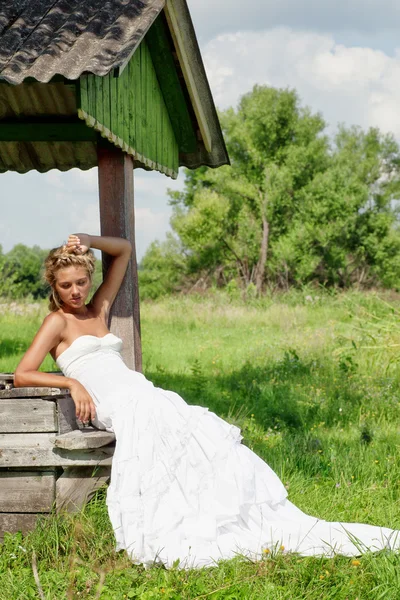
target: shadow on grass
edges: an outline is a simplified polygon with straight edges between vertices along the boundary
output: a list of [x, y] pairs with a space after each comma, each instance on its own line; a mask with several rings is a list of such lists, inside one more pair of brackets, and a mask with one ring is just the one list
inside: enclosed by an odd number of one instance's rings
[[[264, 366], [248, 364], [229, 373], [205, 372], [197, 361], [193, 364], [191, 373], [170, 373], [162, 369], [146, 371], [145, 375], [158, 387], [175, 391], [189, 404], [204, 406], [224, 419], [240, 428], [243, 436], [243, 443], [264, 460], [282, 477], [291, 472], [300, 473], [307, 477], [330, 477], [333, 469], [331, 458], [332, 448], [344, 444], [348, 451], [358, 456], [366, 445], [362, 443], [361, 436], [346, 440], [333, 441], [327, 431], [338, 431], [350, 423], [357, 423], [361, 406], [366, 397], [361, 384], [342, 372], [339, 365], [335, 365], [332, 361], [301, 360], [295, 352], [289, 352], [281, 359]], [[323, 422], [323, 430], [318, 427]]]
[[[345, 463], [350, 456], [356, 461], [362, 461], [368, 445], [362, 427], [358, 426], [361, 413], [378, 410], [379, 398], [367, 394], [366, 381], [352, 373], [344, 373], [339, 363], [335, 363], [328, 357], [319, 361], [315, 359], [301, 360], [295, 352], [289, 352], [281, 359], [264, 366], [248, 364], [229, 373], [207, 372], [197, 361], [193, 364], [191, 373], [170, 373], [161, 368], [145, 373], [146, 377], [159, 387], [177, 392], [188, 404], [204, 406], [224, 419], [240, 428], [243, 436], [243, 443], [261, 457], [280, 475], [290, 472], [303, 474], [307, 477], [331, 477], [334, 467], [332, 456], [345, 454]], [[357, 425], [351, 436], [344, 437], [340, 432], [353, 425]], [[382, 414], [388, 407], [382, 405]]]
[[327, 426], [344, 425], [357, 417], [360, 406], [365, 398], [364, 388], [352, 377], [342, 373], [339, 366], [329, 363], [318, 362], [314, 359], [306, 361], [300, 359], [295, 351], [289, 351], [281, 359], [265, 366], [246, 364], [242, 368], [226, 373], [206, 372], [197, 361], [192, 365], [192, 373], [170, 373], [162, 368], [146, 371], [146, 377], [159, 387], [172, 390], [181, 395], [187, 403], [205, 406], [221, 416], [238, 414], [243, 418], [253, 413], [256, 422], [266, 429], [275, 427], [293, 431], [308, 430], [312, 425], [323, 421]]

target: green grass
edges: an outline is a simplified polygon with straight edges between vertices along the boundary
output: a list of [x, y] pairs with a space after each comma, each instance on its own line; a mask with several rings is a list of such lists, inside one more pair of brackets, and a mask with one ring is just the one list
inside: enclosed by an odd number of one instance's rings
[[[217, 293], [201, 297], [171, 298], [142, 305], [142, 330], [145, 374], [159, 386], [177, 391], [191, 404], [203, 405], [241, 428], [245, 443], [267, 461], [287, 486], [290, 500], [307, 513], [329, 520], [365, 522], [400, 529], [400, 445], [399, 438], [400, 384], [399, 355], [400, 341], [400, 303], [397, 297], [356, 293], [330, 295], [305, 291], [250, 301], [246, 306], [240, 299]], [[7, 536], [0, 550], [0, 600], [39, 598], [31, 567], [34, 554], [45, 598], [158, 599], [315, 599], [398, 599], [400, 595], [400, 555], [385, 552], [365, 555], [355, 561], [340, 556], [333, 559], [303, 558], [277, 551], [256, 564], [240, 558], [222, 562], [216, 568], [190, 571], [157, 567], [148, 570], [132, 565], [123, 553], [115, 553], [113, 535], [107, 516], [103, 490], [79, 515], [42, 519], [35, 531], [24, 537], [20, 535]], [[13, 371], [46, 313], [44, 305], [33, 307], [24, 306], [0, 312], [0, 371]], [[57, 369], [50, 357], [41, 367], [45, 370]]]

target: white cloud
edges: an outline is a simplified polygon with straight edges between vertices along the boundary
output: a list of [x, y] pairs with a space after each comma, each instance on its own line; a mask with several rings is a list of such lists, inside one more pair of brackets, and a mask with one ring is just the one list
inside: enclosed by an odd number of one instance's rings
[[328, 123], [335, 128], [339, 121], [364, 127], [377, 126], [384, 131], [391, 131], [400, 139], [400, 120], [396, 115], [400, 101], [400, 51], [393, 58], [381, 51], [368, 48], [348, 47], [336, 43], [332, 35], [295, 31], [284, 27], [262, 32], [243, 32], [221, 35], [204, 46], [203, 56], [216, 103], [221, 108], [235, 106], [241, 94], [251, 90], [254, 84], [265, 84], [282, 88], [296, 88], [304, 104], [311, 106], [312, 110], [322, 112]]
[[[204, 41], [202, 52], [217, 107], [236, 106], [240, 96], [249, 91], [255, 83], [297, 89], [303, 103], [320, 112], [334, 128], [339, 121], [364, 127], [377, 126], [386, 131], [393, 131], [400, 140], [400, 120], [398, 116], [400, 101], [400, 50], [385, 49], [386, 31], [400, 45], [395, 34], [400, 25], [400, 11], [396, 0], [339, 0], [335, 3], [319, 0], [280, 0], [248, 0], [245, 5], [237, 0], [189, 0], [196, 30]], [[49, 248], [61, 244], [71, 231], [99, 232], [97, 168], [86, 171], [72, 170], [65, 173], [53, 170], [46, 174], [31, 172], [22, 176], [14, 173], [0, 174], [0, 242], [6, 252], [17, 242]], [[167, 199], [167, 188], [181, 190], [185, 179], [182, 173], [176, 182], [156, 172], [147, 172], [137, 169], [134, 174], [137, 252], [139, 260], [152, 240], [162, 239], [169, 228], [170, 209]], [[347, 31], [346, 35], [338, 36], [338, 30]]]

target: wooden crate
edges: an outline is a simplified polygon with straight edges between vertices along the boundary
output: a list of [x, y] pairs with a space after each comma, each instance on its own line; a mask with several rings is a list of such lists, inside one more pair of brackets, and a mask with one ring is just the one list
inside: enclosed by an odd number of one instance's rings
[[80, 509], [102, 485], [108, 482], [115, 443], [114, 434], [90, 427], [84, 427], [76, 420], [74, 402], [66, 390], [55, 388], [13, 388], [13, 374], [0, 374], [0, 539], [6, 532], [27, 531], [33, 528], [38, 514], [47, 514], [54, 510], [58, 511], [65, 510], [72, 512]]

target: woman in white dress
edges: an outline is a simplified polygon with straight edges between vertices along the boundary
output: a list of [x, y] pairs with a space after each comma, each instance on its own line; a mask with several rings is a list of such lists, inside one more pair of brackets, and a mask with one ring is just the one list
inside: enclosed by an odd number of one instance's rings
[[[286, 489], [278, 477], [266, 463], [242, 443], [240, 429], [224, 421], [206, 408], [189, 405], [175, 393], [157, 388], [141, 374], [127, 368], [121, 356], [122, 341], [107, 329], [109, 311], [120, 287], [131, 255], [131, 245], [126, 239], [78, 234], [69, 236], [67, 244], [50, 252], [45, 262], [45, 277], [51, 287], [50, 311], [15, 371], [15, 386], [43, 386], [68, 388], [75, 403], [77, 419], [115, 432], [117, 442], [112, 465], [111, 481], [107, 493], [107, 505], [118, 549], [126, 549], [133, 562], [148, 567], [156, 563], [183, 568], [214, 566], [221, 559], [228, 559], [240, 554], [255, 560], [260, 559], [264, 551], [280, 548], [285, 552], [296, 552], [303, 556], [358, 555], [363, 552], [400, 548], [399, 531], [365, 524], [329, 522], [307, 515], [288, 500]], [[104, 280], [89, 303], [85, 303], [90, 290], [95, 261], [90, 247], [99, 249], [114, 257]], [[64, 376], [37, 371], [48, 352], [52, 355]]]

